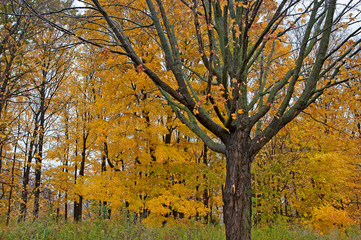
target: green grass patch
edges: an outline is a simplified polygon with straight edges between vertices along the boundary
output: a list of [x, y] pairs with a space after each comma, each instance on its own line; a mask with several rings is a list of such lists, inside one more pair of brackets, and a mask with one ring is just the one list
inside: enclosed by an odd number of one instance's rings
[[[0, 230], [0, 239], [13, 240], [43, 240], [47, 239], [66, 240], [70, 239], [79, 240], [106, 240], [111, 239], [134, 240], [138, 239], [145, 240], [221, 240], [225, 239], [224, 226], [218, 226], [206, 225], [200, 226], [196, 224], [188, 226], [167, 226], [160, 228], [147, 227], [141, 224], [134, 224], [130, 222], [120, 222], [108, 220], [101, 220], [83, 221], [82, 223], [68, 222], [61, 221], [57, 222], [51, 219], [43, 219], [33, 222], [26, 222], [18, 224], [14, 223], [7, 229]], [[309, 229], [291, 226], [276, 225], [272, 227], [254, 228], [252, 232], [252, 238], [255, 240], [308, 240], [361, 240], [361, 232], [356, 226], [343, 231], [334, 230], [326, 235], [322, 235]]]

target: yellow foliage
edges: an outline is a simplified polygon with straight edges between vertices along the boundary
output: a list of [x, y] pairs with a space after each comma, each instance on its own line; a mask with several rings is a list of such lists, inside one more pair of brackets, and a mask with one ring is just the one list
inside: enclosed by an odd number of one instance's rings
[[331, 230], [335, 228], [338, 228], [343, 229], [346, 227], [356, 223], [348, 214], [347, 211], [341, 209], [337, 209], [333, 207], [330, 205], [324, 205], [326, 206], [316, 207], [312, 210], [311, 224], [314, 228], [322, 233], [326, 233]]

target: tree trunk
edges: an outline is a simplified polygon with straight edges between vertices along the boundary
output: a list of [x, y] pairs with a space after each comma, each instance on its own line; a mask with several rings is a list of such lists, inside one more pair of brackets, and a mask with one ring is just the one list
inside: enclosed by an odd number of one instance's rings
[[223, 193], [223, 197], [224, 205], [223, 209], [224, 217], [224, 221], [226, 229], [226, 240], [247, 240], [251, 239], [251, 219], [252, 213], [251, 198], [252, 194], [251, 181], [251, 169], [252, 155], [250, 152], [250, 138], [248, 133], [237, 131], [231, 134], [231, 141], [226, 147], [226, 169], [227, 171], [225, 187]]
[[[204, 206], [208, 208], [209, 206], [209, 190], [207, 184], [203, 192], [203, 202]], [[205, 166], [206, 168], [208, 165], [208, 148], [205, 143], [204, 145], [203, 156], [203, 163]], [[205, 216], [204, 215], [205, 223], [207, 223], [208, 225], [209, 221], [210, 212], [207, 212]], [[203, 176], [203, 182], [207, 183], [207, 176], [205, 173]]]
[[39, 113], [36, 113], [34, 117], [35, 121], [35, 125], [34, 129], [33, 134], [32, 136], [27, 136], [31, 138], [30, 144], [28, 149], [27, 147], [27, 159], [25, 162], [22, 183], [22, 188], [20, 208], [20, 214], [18, 220], [18, 222], [23, 221], [26, 219], [27, 212], [28, 192], [28, 188], [30, 180], [30, 176], [31, 164], [33, 157], [34, 148], [35, 144], [35, 139], [37, 138], [39, 125], [38, 117]]
[[[13, 194], [14, 182], [15, 178], [14, 173], [15, 169], [16, 155], [18, 144], [18, 142], [16, 142], [16, 144], [14, 148], [13, 162], [11, 172], [11, 178], [10, 189], [8, 201], [8, 208], [7, 213], [6, 226], [9, 226], [11, 210], [12, 194]], [[19, 129], [18, 131], [18, 137], [19, 135]]]
[[38, 149], [36, 157], [35, 176], [35, 183], [34, 190], [35, 188], [34, 201], [34, 210], [33, 212], [34, 218], [38, 218], [40, 201], [40, 194], [41, 178], [43, 151], [44, 138], [45, 130], [45, 114], [46, 110], [45, 101], [45, 77], [44, 75], [44, 80], [40, 89], [40, 106], [39, 111], [40, 113], [39, 132]]
[[[65, 154], [64, 159], [65, 157], [65, 161], [63, 164], [63, 171], [66, 175], [66, 184], [68, 181], [68, 174], [69, 156], [70, 152], [69, 135], [69, 110], [67, 104], [64, 111], [65, 117], [65, 129], [66, 145]], [[64, 219], [67, 220], [68, 218], [68, 186], [65, 191], [65, 200], [64, 215]]]
[[[65, 191], [65, 198], [64, 215], [64, 219], [67, 220], [68, 218], [68, 186]], [[68, 173], [68, 161], [69, 151], [67, 151], [66, 158], [65, 162], [64, 163], [63, 172]], [[68, 178], [67, 174], [66, 177]], [[66, 184], [68, 181], [67, 179]]]
[[[77, 178], [78, 164], [77, 160], [78, 152], [78, 140], [76, 140], [75, 143], [75, 160], [74, 175], [74, 184], [78, 183], [77, 182]], [[76, 195], [76, 197], [74, 201], [73, 213], [73, 217], [75, 221], [78, 221], [78, 206], [79, 204], [77, 198], [78, 195]]]
[[68, 217], [68, 194], [66, 191], [65, 196], [65, 200], [64, 215], [64, 220], [67, 221]]
[[58, 192], [57, 202], [56, 213], [56, 220], [57, 224], [60, 218], [60, 202], [61, 194], [59, 190]]
[[[109, 220], [111, 215], [111, 210], [108, 205], [107, 202], [108, 201], [101, 201], [100, 210], [100, 217], [104, 219], [108, 218]], [[106, 172], [106, 162], [107, 156], [106, 151], [107, 150], [103, 149], [102, 159], [101, 166], [101, 171], [102, 173]], [[105, 146], [106, 146], [106, 143], [102, 144]]]
[[5, 143], [0, 142], [0, 175], [2, 172], [2, 165], [3, 159], [2, 159], [3, 145]]
[[43, 141], [43, 128], [41, 128], [39, 136], [38, 150], [36, 158], [35, 175], [35, 183], [34, 190], [35, 188], [34, 201], [34, 209], [33, 214], [35, 218], [38, 218], [40, 201], [40, 196], [41, 176], [42, 161]]
[[[86, 143], [87, 145], [87, 139], [89, 135], [89, 133], [87, 132], [83, 132], [83, 137], [82, 150], [81, 154], [82, 158], [79, 172], [79, 176], [82, 177], [84, 176], [85, 168], [86, 152], [87, 148]], [[74, 208], [77, 208], [75, 209], [74, 210], [74, 217], [75, 221], [81, 221], [82, 219], [82, 213], [83, 201], [83, 197], [82, 195], [78, 195], [79, 197], [79, 199], [77, 203], [75, 204]]]

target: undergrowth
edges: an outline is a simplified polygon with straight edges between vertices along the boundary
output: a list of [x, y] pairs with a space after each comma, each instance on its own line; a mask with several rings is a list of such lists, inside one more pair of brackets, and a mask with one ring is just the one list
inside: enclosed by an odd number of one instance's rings
[[[216, 226], [211, 225], [167, 226], [161, 228], [147, 227], [141, 224], [134, 224], [130, 222], [122, 221], [100, 220], [84, 221], [80, 223], [60, 221], [56, 221], [52, 219], [47, 218], [34, 221], [23, 222], [18, 224], [14, 222], [10, 227], [0, 229], [0, 240], [26, 240], [31, 239], [42, 240], [47, 239], [66, 240], [70, 239], [79, 240], [107, 240], [114, 239], [135, 240], [137, 239], [146, 240], [221, 240], [225, 239], [224, 227], [220, 225]], [[252, 239], [257, 240], [326, 240], [361, 240], [361, 231], [356, 227], [349, 228], [343, 231], [337, 230], [332, 231], [325, 235], [322, 235], [310, 229], [292, 226], [276, 225], [272, 227], [254, 228], [252, 232]]]

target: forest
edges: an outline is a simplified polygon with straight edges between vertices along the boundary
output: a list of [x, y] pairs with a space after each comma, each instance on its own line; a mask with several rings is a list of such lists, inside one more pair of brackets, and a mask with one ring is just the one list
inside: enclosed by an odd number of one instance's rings
[[0, 7], [0, 235], [12, 226], [45, 218], [73, 223], [100, 220], [117, 222], [126, 219], [127, 223], [158, 228], [170, 226], [222, 226], [227, 240], [251, 239], [251, 229], [277, 225], [307, 227], [321, 234], [361, 226], [361, 84], [360, 52], [361, 44], [361, 1], [316, 0], [312, 1], [284, 0], [67, 0], [2, 0]]

